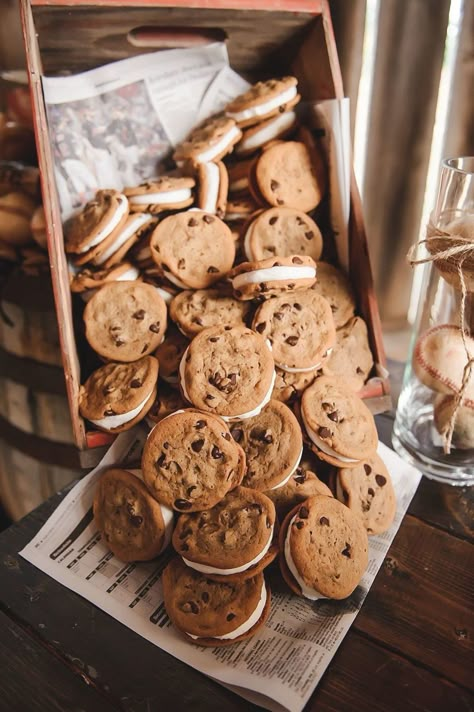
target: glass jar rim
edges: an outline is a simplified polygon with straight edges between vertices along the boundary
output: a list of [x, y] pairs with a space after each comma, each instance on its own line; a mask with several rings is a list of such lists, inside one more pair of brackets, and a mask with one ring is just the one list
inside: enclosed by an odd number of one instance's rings
[[464, 175], [469, 175], [474, 174], [474, 156], [462, 156], [458, 157], [452, 157], [443, 159], [442, 163], [443, 167], [450, 169]]

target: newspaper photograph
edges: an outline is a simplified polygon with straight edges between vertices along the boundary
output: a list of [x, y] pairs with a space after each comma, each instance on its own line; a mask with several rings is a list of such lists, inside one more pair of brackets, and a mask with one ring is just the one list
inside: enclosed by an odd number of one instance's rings
[[247, 89], [249, 84], [229, 67], [225, 43], [213, 43], [208, 45], [186, 49], [174, 49], [150, 53], [115, 62], [77, 75], [42, 78], [57, 187], [63, 220], [67, 219], [101, 188], [121, 189], [126, 186], [133, 186], [167, 171], [166, 161], [172, 150], [197, 124], [223, 108], [227, 102]]
[[361, 582], [349, 598], [339, 601], [324, 599], [313, 601], [298, 597], [287, 590], [276, 570], [267, 575], [272, 591], [271, 612], [264, 626], [254, 637], [228, 647], [205, 648], [191, 644], [181, 637], [171, 624], [164, 607], [161, 585], [161, 574], [172, 555], [170, 547], [154, 561], [143, 563], [123, 563], [109, 551], [94, 524], [92, 506], [96, 484], [103, 470], [114, 465], [136, 469], [147, 432], [141, 425], [118, 436], [98, 466], [69, 492], [34, 538], [20, 553], [25, 559], [68, 588], [82, 596], [149, 641], [248, 700], [269, 710], [297, 712], [303, 709], [360, 609], [419, 484], [421, 474], [380, 442], [378, 452], [391, 474], [397, 498], [397, 514], [391, 527], [385, 534], [369, 538], [369, 563]]

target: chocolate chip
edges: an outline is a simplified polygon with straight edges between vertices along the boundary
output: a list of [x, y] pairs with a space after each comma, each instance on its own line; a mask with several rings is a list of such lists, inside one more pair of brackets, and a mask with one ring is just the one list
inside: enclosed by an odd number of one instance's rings
[[282, 205], [284, 204], [284, 200], [280, 198], [276, 198], [278, 199], [276, 201], [278, 205]]
[[190, 218], [189, 222], [188, 220], [188, 225], [189, 227], [193, 227], [198, 225], [198, 221], [194, 218]]
[[261, 439], [264, 443], [269, 444], [273, 443], [273, 437], [269, 431], [267, 429], [263, 435]]
[[332, 421], [336, 423], [340, 422], [339, 421], [339, 415], [338, 411], [334, 411], [330, 413], [329, 412], [327, 417]]
[[170, 272], [171, 271], [169, 267], [165, 264], [163, 263], [161, 266], [163, 270], [163, 271], [168, 272]]
[[292, 258], [292, 263], [295, 264], [303, 264], [303, 261], [298, 257], [296, 256]]
[[197, 316], [198, 317], [193, 317], [192, 322], [200, 326], [204, 325], [202, 320], [201, 317]]
[[297, 336], [290, 336], [284, 341], [287, 343], [291, 346], [295, 346], [298, 342], [299, 341], [299, 337]]
[[329, 526], [330, 523], [328, 518], [323, 516], [323, 517], [320, 518], [319, 523], [323, 526]]
[[311, 240], [314, 236], [314, 232], [312, 231], [307, 231], [309, 232], [305, 232], [305, 238], [309, 240]]
[[200, 439], [195, 441], [191, 444], [191, 446], [192, 450], [197, 453], [201, 451], [204, 445], [205, 441], [204, 439]]
[[115, 386], [114, 386], [110, 384], [103, 387], [103, 394], [105, 395], [109, 394], [115, 390]]
[[383, 475], [377, 474], [375, 477], [376, 483], [380, 486], [378, 487], [382, 487], [386, 484], [387, 480]]
[[214, 400], [215, 398], [214, 396], [210, 394], [206, 394], [205, 399], [208, 400]]
[[226, 440], [229, 441], [231, 440], [231, 435], [228, 433], [222, 433], [222, 437]]
[[203, 221], [208, 224], [211, 224], [213, 221], [214, 223], [214, 217], [213, 217], [210, 215], [204, 215], [203, 217]]
[[309, 515], [309, 511], [308, 511], [307, 507], [303, 506], [299, 509], [298, 515], [300, 519], [307, 519]]
[[201, 594], [201, 598], [204, 603], [205, 603], [209, 602], [210, 598], [209, 593], [206, 591], [205, 591]]
[[133, 318], [137, 320], [143, 320], [145, 316], [145, 310], [143, 309], [138, 309], [132, 316]]
[[228, 376], [232, 385], [236, 385], [237, 379], [237, 374], [235, 373], [229, 373]]
[[230, 622], [232, 620], [237, 616], [233, 613], [229, 613], [226, 617], [226, 620]]
[[136, 515], [135, 515], [130, 518], [131, 525], [138, 528], [143, 522], [143, 517]]
[[170, 448], [169, 447], [169, 443], [168, 442], [164, 442], [163, 444], [163, 448], [166, 449]]
[[149, 326], [149, 330], [154, 333], [159, 333], [160, 329], [160, 321], [153, 323]]
[[243, 434], [243, 430], [240, 428], [231, 428], [230, 432], [234, 440], [238, 443], [241, 441]]
[[149, 346], [148, 342], [147, 344], [146, 342], [143, 347], [141, 352], [142, 354], [146, 352], [148, 350]]
[[272, 179], [270, 185], [271, 190], [273, 191], [277, 190], [280, 186], [280, 185], [277, 181]]
[[303, 309], [302, 305], [298, 303], [294, 303], [294, 305], [293, 305], [295, 309], [295, 310], [300, 311]]
[[297, 216], [296, 219], [297, 224], [300, 225], [304, 225], [306, 224], [304, 220], [301, 217]]
[[306, 479], [306, 475], [303, 469], [302, 468], [298, 468], [294, 477], [293, 476], [294, 481], [300, 484], [304, 483]]
[[200, 430], [206, 427], [206, 421], [204, 420], [199, 420], [194, 424], [195, 429]]
[[176, 499], [174, 502], [174, 507], [178, 509], [189, 509], [192, 505], [192, 503], [184, 499], [179, 498], [181, 499]]
[[294, 289], [295, 285], [295, 283], [293, 282], [290, 283], [289, 282], [287, 286], [288, 288], [290, 290]]
[[210, 341], [208, 342], [215, 343], [219, 341], [219, 337], [211, 337], [207, 340]]
[[261, 334], [265, 329], [266, 327], [266, 322], [262, 322], [258, 324], [257, 324], [255, 328], [256, 331]]
[[190, 601], [190, 605], [191, 611], [193, 614], [198, 614], [199, 612], [199, 608], [196, 602], [192, 601]]
[[208, 273], [218, 273], [219, 271], [219, 269], [212, 265], [208, 267], [207, 272]]
[[375, 496], [375, 492], [373, 488], [368, 488], [368, 494], [373, 497]]
[[331, 436], [332, 434], [329, 428], [322, 426], [318, 428], [318, 435], [322, 438], [327, 438]]
[[275, 267], [282, 266], [282, 263], [277, 261], [275, 261], [272, 266]]
[[131, 388], [138, 388], [142, 386], [143, 385], [139, 378], [136, 378], [132, 380], [130, 384]]
[[116, 414], [116, 413], [112, 408], [108, 408], [105, 412], [104, 410], [104, 416], [112, 416]]
[[182, 542], [180, 549], [185, 552], [189, 550], [189, 546], [185, 541], [183, 544]]
[[297, 521], [295, 524], [296, 528], [298, 529], [302, 529], [304, 525], [304, 522], [300, 521]]
[[281, 312], [275, 312], [274, 317], [277, 320], [281, 320], [283, 317], [283, 313]]
[[211, 451], [211, 455], [213, 459], [221, 459], [223, 456], [223, 452], [215, 445], [214, 445]]
[[125, 340], [119, 337], [115, 339], [115, 345], [119, 347], [120, 346], [124, 345], [126, 342]]
[[357, 366], [356, 371], [356, 373], [360, 375], [361, 374], [363, 373], [363, 369], [359, 366]]
[[346, 542], [344, 550], [340, 553], [344, 556], [348, 558], [351, 558], [351, 545]]
[[179, 260], [177, 264], [178, 269], [185, 269], [185, 259], [183, 258], [179, 259]]
[[259, 285], [259, 289], [261, 293], [268, 291], [268, 288], [266, 284], [264, 283], [260, 283]]
[[156, 466], [159, 468], [163, 467], [164, 464], [166, 460], [166, 454], [164, 453], [162, 453], [156, 462]]
[[277, 216], [274, 216], [270, 218], [269, 223], [270, 225], [274, 225], [277, 222], [278, 218]]
[[331, 404], [327, 402], [323, 402], [322, 405], [323, 410], [327, 412], [329, 410], [333, 410], [334, 406]]

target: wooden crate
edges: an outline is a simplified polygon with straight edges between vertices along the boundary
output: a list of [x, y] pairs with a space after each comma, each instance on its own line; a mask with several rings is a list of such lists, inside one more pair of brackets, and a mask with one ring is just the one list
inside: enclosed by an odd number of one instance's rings
[[[119, 59], [157, 49], [156, 45], [148, 49], [132, 45], [129, 40], [130, 33], [138, 28], [152, 28], [165, 47], [184, 46], [189, 38], [201, 35], [216, 39], [226, 38], [231, 67], [251, 81], [264, 77], [294, 73], [299, 81], [299, 90], [304, 99], [312, 101], [343, 97], [344, 93], [329, 9], [328, 0], [260, 0], [141, 0], [128, 4], [122, 0], [101, 0], [100, 4], [91, 5], [91, 0], [71, 2], [64, 0], [21, 0], [22, 16], [48, 231], [48, 242], [63, 361], [75, 441], [81, 451], [104, 443], [108, 436], [88, 431], [78, 412], [78, 394], [80, 383], [80, 371], [74, 335], [68, 272], [64, 250], [59, 206], [54, 181], [53, 164], [40, 76], [64, 71], [79, 72]], [[350, 227], [350, 271], [359, 311], [368, 324], [370, 342], [375, 361], [384, 367], [386, 363], [379, 317], [374, 291], [360, 201], [355, 181], [352, 176]], [[381, 379], [364, 390], [364, 396], [374, 413], [390, 408], [389, 379]]]

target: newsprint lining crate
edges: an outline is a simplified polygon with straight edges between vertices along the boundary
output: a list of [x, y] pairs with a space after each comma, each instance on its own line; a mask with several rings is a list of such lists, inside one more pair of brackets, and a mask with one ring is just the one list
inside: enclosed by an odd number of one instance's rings
[[[312, 101], [343, 97], [344, 93], [329, 9], [327, 0], [252, 1], [248, 0], [141, 0], [128, 4], [122, 0], [104, 0], [93, 6], [90, 1], [68, 2], [64, 0], [21, 0], [23, 23], [48, 233], [48, 242], [64, 369], [75, 440], [84, 466], [92, 466], [91, 448], [101, 452], [111, 436], [88, 430], [78, 411], [78, 394], [80, 383], [80, 369], [74, 333], [68, 271], [64, 250], [59, 206], [54, 177], [52, 153], [48, 138], [45, 107], [40, 76], [68, 71], [74, 73], [94, 68], [109, 62], [161, 48], [184, 47], [190, 38], [226, 39], [231, 66], [249, 81], [292, 73], [297, 76], [303, 100]], [[374, 291], [359, 194], [352, 175], [349, 247], [350, 275], [360, 313], [367, 322], [374, 361], [385, 368], [386, 363], [379, 317]], [[380, 378], [365, 388], [364, 396], [374, 413], [390, 408], [389, 378]], [[138, 28], [146, 29], [146, 36], [153, 36], [153, 47], [134, 46], [129, 39]]]

